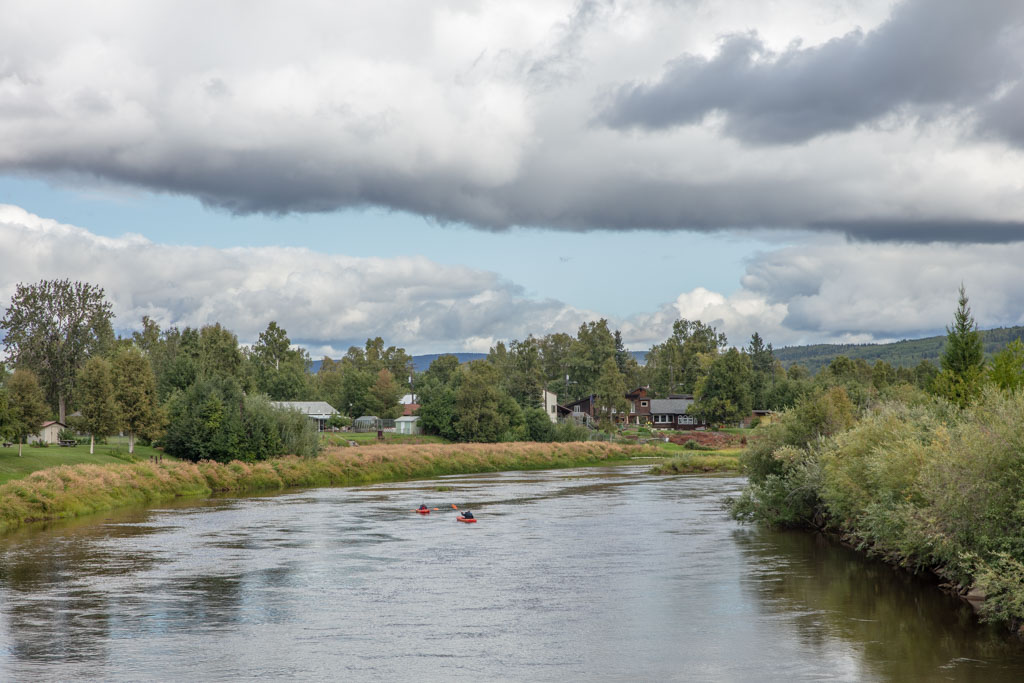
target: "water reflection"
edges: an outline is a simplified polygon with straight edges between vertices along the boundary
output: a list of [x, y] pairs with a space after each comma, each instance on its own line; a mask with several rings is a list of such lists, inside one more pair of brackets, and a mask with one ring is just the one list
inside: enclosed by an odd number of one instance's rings
[[[639, 467], [491, 474], [346, 489], [322, 489], [272, 497], [221, 500], [106, 516], [100, 519], [28, 531], [0, 539], [0, 680], [136, 679], [357, 679], [498, 680], [1019, 680], [1023, 671], [1019, 647], [995, 631], [977, 628], [968, 609], [910, 578], [817, 537], [738, 527], [724, 515], [719, 501], [743, 485], [738, 478], [651, 478]], [[471, 526], [454, 523], [451, 502], [475, 510], [481, 523]], [[426, 518], [408, 511], [423, 501], [442, 509]]]
[[1024, 661], [1021, 644], [996, 627], [979, 627], [970, 607], [955, 597], [940, 593], [933, 583], [880, 562], [869, 560], [824, 536], [797, 532], [773, 532], [751, 528], [734, 531], [733, 538], [746, 557], [752, 573], [742, 586], [771, 613], [779, 616], [812, 652], [820, 652], [836, 639], [857, 644], [865, 669], [882, 679], [903, 681], [958, 680], [1021, 680], [1024, 675]]

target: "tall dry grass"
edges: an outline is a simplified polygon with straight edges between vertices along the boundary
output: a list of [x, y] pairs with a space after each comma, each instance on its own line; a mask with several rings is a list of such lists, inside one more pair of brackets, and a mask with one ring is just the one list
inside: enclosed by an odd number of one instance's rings
[[240, 493], [303, 487], [360, 485], [375, 482], [435, 477], [440, 475], [514, 470], [562, 468], [593, 464], [640, 455], [658, 455], [654, 448], [602, 443], [517, 443], [495, 444], [433, 444], [377, 446], [373, 448], [333, 448], [314, 458], [287, 456], [254, 463], [178, 462], [63, 466], [42, 470], [0, 486], [0, 532], [34, 521], [70, 518], [120, 507], [151, 504], [177, 497], [197, 497], [229, 492]]

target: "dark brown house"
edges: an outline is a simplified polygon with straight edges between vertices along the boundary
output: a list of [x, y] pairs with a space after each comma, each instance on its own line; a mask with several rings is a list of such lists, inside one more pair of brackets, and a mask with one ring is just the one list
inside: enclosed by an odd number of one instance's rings
[[651, 421], [654, 427], [677, 429], [695, 429], [706, 424], [688, 412], [694, 403], [693, 395], [673, 395], [670, 399], [650, 399], [650, 405]]
[[643, 386], [635, 389], [624, 395], [629, 404], [629, 408], [628, 412], [617, 416], [617, 422], [624, 424], [649, 424], [651, 421], [650, 398], [648, 394], [650, 387]]

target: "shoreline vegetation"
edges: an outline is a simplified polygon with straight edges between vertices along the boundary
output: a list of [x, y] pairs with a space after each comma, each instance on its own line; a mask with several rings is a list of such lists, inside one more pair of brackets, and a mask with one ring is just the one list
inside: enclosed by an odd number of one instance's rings
[[742, 473], [742, 467], [739, 453], [725, 453], [697, 454], [687, 454], [672, 457], [653, 467], [648, 473], [658, 475], [667, 475], [713, 473]]
[[255, 493], [301, 487], [353, 486], [380, 482], [421, 479], [447, 475], [519, 470], [567, 468], [615, 462], [640, 457], [664, 457], [656, 449], [644, 446], [594, 442], [538, 443], [516, 443], [496, 444], [432, 444], [362, 448], [329, 448], [317, 457], [284, 456], [251, 463], [233, 461], [228, 463], [171, 461], [124, 464], [60, 466], [36, 471], [24, 478], [12, 480], [0, 486], [0, 534], [32, 522], [66, 519], [132, 506], [147, 505], [178, 498], [197, 498], [223, 493]]
[[742, 455], [749, 486], [732, 504], [732, 514], [738, 520], [827, 532], [858, 550], [916, 574], [933, 574], [942, 582], [940, 587], [965, 599], [975, 607], [983, 621], [1005, 623], [1024, 637], [1024, 446], [1024, 390], [1006, 392], [989, 385], [972, 405], [963, 408], [920, 394], [870, 407], [859, 419], [844, 389], [837, 387], [786, 412]]

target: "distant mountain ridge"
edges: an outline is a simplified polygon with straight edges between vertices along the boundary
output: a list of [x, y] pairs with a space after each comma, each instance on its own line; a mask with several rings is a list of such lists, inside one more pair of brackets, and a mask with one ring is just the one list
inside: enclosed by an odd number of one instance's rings
[[[872, 364], [879, 359], [895, 367], [914, 367], [924, 360], [938, 365], [946, 340], [946, 334], [924, 338], [881, 344], [825, 344], [785, 347], [773, 350], [775, 357], [787, 367], [799, 363], [813, 373], [829, 363], [834, 357], [842, 355], [854, 359], [860, 358]], [[981, 330], [984, 351], [986, 355], [994, 354], [1016, 339], [1024, 337], [1024, 325], [1015, 327]]]
[[[895, 367], [915, 367], [923, 359], [937, 365], [946, 341], [945, 334], [930, 337], [882, 344], [822, 344], [786, 347], [774, 349], [774, 355], [785, 367], [798, 363], [805, 366], [813, 373], [829, 363], [834, 357], [843, 355], [853, 359], [861, 358], [870, 363], [882, 360]], [[981, 330], [985, 355], [996, 353], [1018, 337], [1024, 339], [1024, 326]], [[424, 372], [440, 355], [455, 355], [461, 363], [487, 358], [487, 353], [460, 352], [448, 354], [426, 354], [412, 356], [415, 372]], [[630, 351], [640, 365], [645, 365], [647, 351]], [[319, 369], [322, 361], [314, 360], [309, 371], [316, 373]]]

